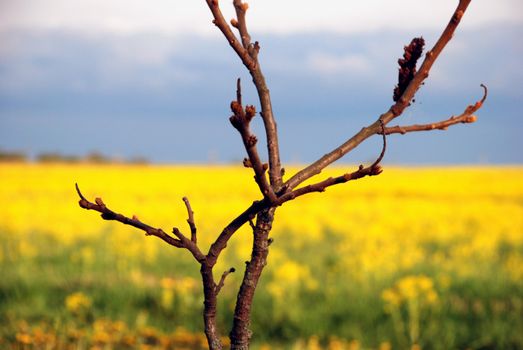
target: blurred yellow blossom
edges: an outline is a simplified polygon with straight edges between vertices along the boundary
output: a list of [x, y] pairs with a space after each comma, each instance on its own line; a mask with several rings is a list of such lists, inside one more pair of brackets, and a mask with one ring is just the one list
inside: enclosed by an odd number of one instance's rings
[[[485, 269], [495, 265], [497, 270], [488, 271], [506, 282], [517, 286], [523, 278], [523, 255], [520, 248], [523, 244], [523, 169], [519, 167], [485, 168], [480, 167], [426, 168], [390, 168], [382, 175], [331, 188], [326, 195], [311, 194], [278, 209], [271, 237], [275, 239], [262, 280], [279, 311], [306, 293], [325, 289], [327, 296], [336, 291], [336, 283], [340, 278], [369, 289], [376, 282], [388, 283], [384, 289], [377, 292], [400, 337], [407, 339], [402, 348], [407, 349], [421, 342], [416, 342], [423, 332], [419, 327], [422, 317], [428, 318], [443, 304], [460, 314], [501, 314], [521, 304], [519, 296], [506, 300], [469, 300], [462, 295], [449, 294], [464, 280], [484, 277]], [[225, 166], [124, 166], [0, 164], [0, 183], [9, 185], [0, 187], [0, 203], [10, 203], [0, 211], [0, 263], [8, 267], [33, 263], [57, 251], [68, 251], [66, 259], [89, 278], [89, 268], [108, 262], [115, 271], [107, 279], [116, 276], [133, 288], [149, 288], [154, 290], [163, 308], [181, 305], [182, 309], [201, 307], [201, 281], [182, 275], [157, 275], [147, 273], [148, 264], [154, 265], [165, 252], [172, 253], [162, 241], [148, 237], [127, 226], [102, 220], [93, 213], [83, 211], [77, 206], [78, 197], [74, 190], [74, 182], [78, 181], [87, 198], [101, 196], [109, 207], [127, 215], [137, 214], [143, 221], [166, 230], [175, 225], [188, 234], [186, 209], [178, 198], [188, 194], [196, 214], [199, 244], [204, 252], [231, 218], [261, 196], [248, 168]], [[252, 245], [252, 233], [246, 224], [233, 238], [215, 268], [217, 274], [248, 259]], [[92, 298], [80, 292], [68, 295], [64, 305], [73, 315], [92, 310]], [[101, 342], [115, 340], [112, 334], [125, 333], [125, 327], [109, 321], [97, 320], [94, 324], [96, 338]], [[26, 327], [13, 333], [20, 345], [52, 337], [48, 330]], [[316, 256], [301, 257], [303, 247], [326, 244], [331, 254], [326, 264], [318, 268]], [[131, 325], [142, 330], [154, 316], [145, 309], [138, 312]], [[299, 349], [320, 347], [319, 338], [305, 339]], [[129, 347], [139, 348], [142, 338], [124, 335]], [[222, 296], [227, 296], [227, 287], [237, 284], [240, 275], [228, 277]], [[201, 339], [188, 332], [179, 338], [191, 342], [188, 349]], [[328, 345], [333, 348], [348, 347], [348, 341], [333, 339]], [[325, 170], [322, 176], [334, 176], [348, 169], [344, 167]], [[71, 339], [91, 337], [89, 331], [71, 331]], [[384, 341], [379, 349], [391, 349], [391, 343]], [[291, 176], [298, 169], [290, 167], [286, 176]], [[159, 334], [155, 339], [163, 345], [165, 338]], [[103, 251], [96, 248], [91, 242], [98, 242]], [[404, 276], [389, 283], [396, 276]], [[424, 270], [427, 265], [435, 270]], [[424, 271], [427, 275], [412, 272]]]
[[25, 345], [29, 345], [33, 343], [33, 338], [30, 334], [24, 333], [17, 333], [15, 336], [16, 340], [20, 343]]
[[394, 307], [398, 307], [402, 301], [401, 296], [395, 289], [389, 288], [387, 289], [386, 289], [382, 292], [381, 296], [385, 303], [387, 308]]
[[422, 275], [418, 275], [416, 276], [406, 276], [397, 281], [394, 287], [387, 289], [382, 292], [382, 298], [387, 304], [397, 306], [404, 302], [414, 299], [419, 299], [422, 303], [433, 304], [437, 302], [438, 296], [434, 288], [434, 284], [433, 280], [426, 276]]
[[391, 346], [390, 342], [381, 342], [379, 346], [379, 350], [392, 350], [392, 346]]
[[287, 260], [281, 264], [275, 267], [275, 268], [272, 280], [267, 287], [268, 291], [276, 300], [283, 301], [287, 297], [294, 293], [298, 287], [304, 286], [307, 290], [313, 290], [317, 288], [318, 284], [311, 274], [308, 267], [297, 263], [291, 260]]
[[65, 305], [68, 310], [72, 313], [76, 314], [80, 314], [85, 312], [91, 308], [92, 302], [91, 298], [81, 292], [77, 292], [67, 296], [65, 301]]

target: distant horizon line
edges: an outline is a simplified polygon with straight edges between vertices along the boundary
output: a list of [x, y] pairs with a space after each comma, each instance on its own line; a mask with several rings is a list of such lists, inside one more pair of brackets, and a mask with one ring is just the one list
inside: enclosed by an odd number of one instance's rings
[[[0, 165], [57, 165], [80, 166], [84, 165], [103, 166], [131, 166], [171, 167], [235, 167], [244, 168], [242, 162], [236, 161], [224, 162], [208, 162], [194, 161], [190, 162], [186, 161], [182, 162], [144, 162], [144, 163], [128, 161], [118, 161], [92, 162], [83, 160], [73, 161], [49, 161], [27, 160], [4, 160], [0, 159]], [[523, 168], [523, 163], [406, 163], [391, 163], [383, 162], [383, 165], [395, 168]], [[360, 163], [345, 163], [341, 162], [330, 165], [328, 168], [339, 168], [358, 167]], [[312, 163], [287, 163], [283, 168], [301, 168]]]

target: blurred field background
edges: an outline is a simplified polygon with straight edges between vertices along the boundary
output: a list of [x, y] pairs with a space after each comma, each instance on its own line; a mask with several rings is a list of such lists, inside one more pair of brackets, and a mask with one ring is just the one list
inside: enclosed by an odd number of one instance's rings
[[[523, 349], [523, 167], [498, 167], [402, 168], [386, 167], [382, 175], [335, 187], [322, 194], [314, 194], [286, 204], [277, 211], [268, 263], [255, 297], [252, 326], [254, 349]], [[97, 214], [79, 208], [73, 183], [78, 182], [86, 198], [102, 197], [109, 208], [127, 215], [136, 214], [141, 220], [170, 232], [173, 225], [188, 233], [182, 196], [188, 196], [194, 210], [201, 248], [205, 250], [224, 226], [259, 196], [250, 169], [235, 167], [199, 166], [0, 164], [0, 349], [200, 349], [206, 345], [202, 330], [202, 295], [198, 267], [189, 253], [121, 224], [101, 220]], [[238, 271], [228, 277], [220, 295], [219, 320], [224, 337], [228, 333], [237, 290], [249, 255], [252, 235], [248, 225], [236, 233], [214, 271], [216, 275], [234, 266]], [[347, 169], [335, 169], [330, 173], [337, 174]]]

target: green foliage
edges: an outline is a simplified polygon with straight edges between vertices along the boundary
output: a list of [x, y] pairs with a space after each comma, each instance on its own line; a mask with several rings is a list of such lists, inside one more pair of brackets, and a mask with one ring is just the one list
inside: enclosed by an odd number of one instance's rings
[[[254, 304], [253, 330], [255, 343], [290, 344], [316, 336], [325, 345], [334, 336], [339, 339], [356, 340], [366, 348], [379, 348], [380, 344], [390, 342], [393, 346], [406, 347], [415, 341], [424, 349], [441, 349], [482, 348], [513, 349], [523, 347], [523, 337], [519, 331], [523, 328], [523, 284], [502, 273], [503, 256], [521, 252], [521, 247], [499, 246], [499, 259], [473, 276], [462, 278], [456, 275], [442, 278], [431, 258], [411, 269], [400, 271], [393, 275], [355, 280], [354, 271], [342, 271], [344, 258], [331, 248], [339, 243], [339, 234], [326, 232], [322, 244], [306, 242], [296, 246], [291, 234], [279, 237], [274, 243], [278, 250], [289, 251], [300, 270], [304, 266], [314, 284], [301, 279], [298, 284], [286, 285], [284, 281], [278, 281], [278, 258], [263, 277]], [[34, 234], [34, 243], [46, 254], [15, 261], [4, 260], [0, 266], [0, 335], [5, 343], [16, 342], [16, 334], [23, 335], [24, 327], [44, 324], [55, 332], [60, 328], [64, 334], [73, 330], [85, 331], [92, 339], [101, 320], [122, 321], [128, 333], [135, 336], [146, 329], [154, 329], [157, 334], [169, 334], [177, 329], [187, 329], [190, 334], [201, 333], [201, 295], [198, 272], [188, 256], [178, 255], [174, 260], [170, 250], [160, 250], [154, 264], [140, 258], [124, 262], [108, 248], [104, 236], [69, 247], [61, 246], [44, 235]], [[396, 305], [399, 319], [394, 318], [382, 296], [384, 290], [390, 289], [410, 276], [426, 276], [437, 296], [435, 303], [424, 305], [422, 298], [418, 299], [419, 339], [409, 339], [409, 324], [413, 315], [408, 309], [408, 300]], [[232, 315], [236, 289], [241, 276], [237, 275], [227, 279], [222, 295], [219, 319], [225, 334]], [[282, 301], [269, 292], [274, 281], [286, 286]], [[78, 252], [90, 251], [95, 255], [90, 263], [78, 258]], [[437, 249], [438, 254], [447, 254], [452, 245]], [[230, 259], [231, 264], [238, 266], [240, 257]], [[400, 332], [395, 322], [403, 323]], [[72, 299], [73, 306], [67, 303], [68, 298]], [[3, 239], [3, 249], [8, 249]]]

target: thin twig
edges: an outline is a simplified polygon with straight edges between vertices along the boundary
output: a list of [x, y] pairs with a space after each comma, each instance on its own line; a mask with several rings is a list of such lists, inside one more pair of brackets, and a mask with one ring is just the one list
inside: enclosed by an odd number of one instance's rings
[[183, 245], [183, 247], [190, 251], [194, 257], [199, 263], [203, 263], [204, 262], [206, 258], [205, 256], [200, 250], [195, 242], [189, 239], [176, 227], [174, 227], [172, 231], [172, 232], [175, 236], [179, 238]]
[[223, 288], [226, 277], [231, 273], [234, 273], [236, 268], [232, 267], [228, 270], [224, 271], [222, 275], [218, 284], [216, 285], [215, 290], [216, 295], [218, 295], [221, 289]]
[[218, 0], [206, 0], [207, 3], [214, 17], [213, 22], [220, 30], [228, 41], [230, 45], [240, 58], [245, 66], [249, 69], [254, 69], [256, 63], [251, 57], [248, 52], [246, 48], [243, 47], [241, 42], [237, 39], [224, 17], [219, 6]]
[[167, 243], [178, 248], [183, 248], [184, 246], [181, 241], [170, 236], [161, 229], [153, 227], [140, 221], [136, 216], [130, 218], [115, 212], [108, 208], [104, 203], [101, 198], [96, 198], [94, 203], [87, 200], [80, 191], [78, 184], [75, 184], [76, 190], [80, 198], [79, 205], [84, 209], [97, 211], [101, 213], [101, 217], [105, 220], [114, 220], [137, 228], [141, 230], [145, 231], [146, 235], [150, 235], [155, 236], [163, 240]]
[[388, 135], [393, 134], [405, 134], [411, 132], [425, 131], [438, 130], [447, 130], [449, 126], [454, 125], [460, 123], [472, 123], [476, 121], [477, 117], [473, 115], [462, 115], [458, 116], [453, 116], [446, 120], [432, 123], [428, 124], [416, 124], [405, 126], [395, 125], [397, 126], [387, 127], [384, 132]]
[[380, 117], [379, 121], [381, 129], [382, 139], [382, 149], [380, 154], [373, 164], [370, 166], [373, 167], [377, 166], [381, 162], [384, 157], [386, 150], [387, 146], [387, 142], [385, 130], [385, 126], [384, 122], [383, 122]]
[[337, 184], [345, 183], [352, 180], [356, 180], [368, 176], [372, 176], [379, 175], [383, 170], [381, 166], [379, 165], [385, 154], [387, 145], [386, 140], [385, 128], [384, 124], [380, 119], [382, 138], [383, 140], [382, 149], [377, 159], [369, 166], [365, 167], [361, 164], [357, 170], [351, 173], [347, 173], [337, 177], [330, 177], [320, 182], [302, 187], [284, 194], [278, 198], [278, 205], [279, 205], [303, 195], [314, 192], [324, 192], [326, 188]]
[[185, 204], [188, 213], [188, 217], [187, 222], [190, 228], [191, 234], [191, 240], [195, 245], [197, 242], [197, 230], [194, 219], [194, 213], [192, 209], [188, 198], [184, 197], [182, 198]]
[[426, 124], [417, 124], [405, 126], [398, 126], [400, 125], [385, 128], [384, 131], [386, 135], [398, 133], [401, 134], [405, 134], [411, 132], [425, 131], [438, 130], [445, 130], [449, 127], [456, 124], [463, 123], [472, 123], [476, 121], [477, 117], [473, 114], [480, 108], [481, 108], [487, 96], [488, 92], [487, 87], [483, 84], [480, 85], [484, 90], [484, 94], [481, 100], [477, 101], [475, 104], [467, 106], [467, 107], [463, 113], [457, 116], [453, 116], [448, 119], [432, 123]]
[[[205, 0], [214, 16], [213, 23], [218, 27], [250, 73], [257, 91], [261, 107], [261, 115], [264, 125], [266, 135], [269, 160], [269, 178], [275, 192], [279, 191], [282, 183], [281, 167], [277, 128], [272, 109], [272, 104], [269, 90], [268, 88], [258, 60], [258, 53], [260, 49], [258, 42], [250, 43], [250, 37], [248, 34], [245, 18], [246, 4], [238, 0], [234, 0], [234, 5], [238, 4], [241, 8], [237, 14], [237, 19], [232, 23], [239, 29], [242, 39], [238, 40], [225, 19], [220, 9], [218, 0]], [[238, 12], [238, 7], [235, 7]]]
[[131, 218], [113, 211], [107, 207], [101, 198], [96, 198], [94, 203], [87, 200], [80, 191], [78, 184], [75, 184], [76, 190], [80, 198], [79, 205], [84, 209], [97, 211], [101, 213], [101, 217], [105, 220], [112, 220], [120, 222], [124, 224], [132, 226], [143, 231], [148, 235], [155, 236], [161, 239], [167, 243], [178, 248], [185, 248], [191, 252], [197, 261], [201, 263], [205, 260], [205, 256], [199, 249], [194, 242], [192, 242], [188, 239], [176, 228], [173, 229], [173, 233], [178, 239], [174, 238], [166, 233], [162, 229], [153, 227], [140, 221], [135, 215]]
[[242, 44], [245, 49], [248, 49], [251, 43], [251, 38], [248, 32], [246, 22], [246, 18], [245, 18], [248, 7], [248, 3], [244, 3], [240, 0], [234, 0], [233, 3], [236, 11], [237, 21], [237, 28], [240, 34]]
[[255, 175], [255, 179], [264, 197], [269, 199], [272, 203], [276, 201], [276, 196], [266, 177], [265, 173], [266, 169], [259, 156], [256, 144], [257, 144], [257, 137], [251, 133], [250, 127], [250, 123], [252, 119], [256, 114], [254, 106], [249, 106], [243, 107], [242, 103], [241, 82], [239, 77], [237, 80], [236, 101], [231, 102], [231, 109], [234, 114], [230, 119], [232, 125], [237, 129], [241, 136], [243, 143], [248, 155], [248, 161], [243, 164], [253, 168]]
[[241, 107], [243, 105], [242, 100], [241, 79], [239, 77], [237, 80], [236, 96], [237, 96], [236, 100]]

